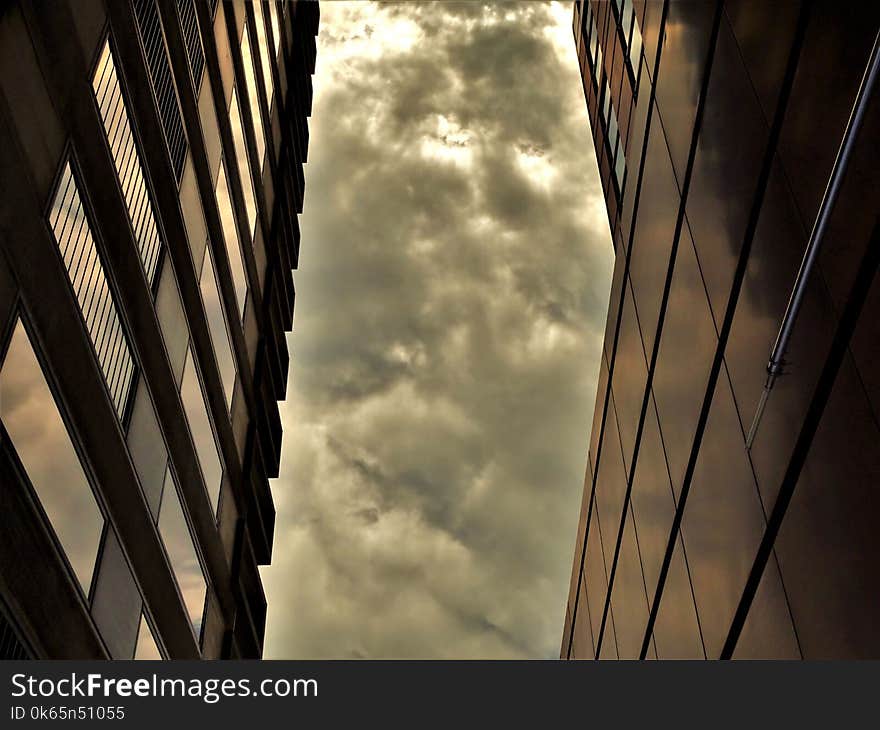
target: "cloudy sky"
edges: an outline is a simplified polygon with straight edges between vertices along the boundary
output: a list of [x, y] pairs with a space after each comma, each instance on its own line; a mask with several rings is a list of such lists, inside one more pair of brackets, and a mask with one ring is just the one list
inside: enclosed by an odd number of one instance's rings
[[272, 566], [262, 569], [269, 607], [265, 653], [268, 658], [541, 658], [558, 656], [610, 281], [612, 251], [572, 40], [570, 3], [402, 4], [323, 2], [322, 6], [300, 261], [287, 402], [281, 405], [285, 431], [281, 474], [272, 487], [278, 513]]

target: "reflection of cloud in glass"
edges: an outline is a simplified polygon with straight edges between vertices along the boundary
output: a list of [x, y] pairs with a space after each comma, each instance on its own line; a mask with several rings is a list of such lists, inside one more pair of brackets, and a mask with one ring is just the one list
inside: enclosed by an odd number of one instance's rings
[[272, 30], [272, 34], [273, 52], [277, 58], [281, 48], [280, 32], [280, 28], [277, 8], [275, 2], [269, 2]]
[[227, 407], [231, 407], [236, 377], [236, 370], [227, 329], [224, 311], [216, 279], [212, 256], [210, 252], [206, 252], [203, 261], [200, 279], [200, 287], [210, 334], [225, 394]]
[[161, 536], [196, 635], [200, 636], [207, 586], [193, 543], [191, 534], [183, 513], [182, 505], [169, 469], [166, 474], [158, 525]]
[[250, 234], [253, 237], [256, 220], [256, 206], [250, 164], [244, 137], [236, 91], [233, 89], [229, 110], [229, 117], [238, 169], [242, 179], [242, 186]]
[[238, 235], [238, 230], [235, 223], [231, 199], [228, 187], [227, 172], [225, 161], [221, 159], [221, 169], [217, 179], [216, 192], [217, 202], [221, 224], [238, 304], [239, 317], [243, 317], [247, 293], [247, 281], [242, 253]]
[[150, 626], [142, 613], [138, 633], [138, 637], [134, 655], [134, 660], [158, 660], [163, 659], [154, 638]]
[[268, 42], [265, 23], [263, 15], [263, 3], [259, 0], [252, 4], [255, 16], [255, 22], [262, 65], [262, 74], [269, 108], [271, 111], [274, 89], [271, 68], [270, 52]]
[[241, 49], [242, 59], [252, 121], [254, 129], [257, 154], [260, 171], [262, 170], [265, 148], [265, 133], [260, 109], [256, 83], [254, 65], [248, 33], [244, 32], [242, 38]]
[[23, 325], [19, 320], [14, 330], [0, 374], [0, 416], [16, 452], [84, 592], [88, 593], [104, 522], [103, 517], [35, 355]]
[[222, 473], [222, 467], [199, 379], [193, 359], [192, 350], [188, 349], [180, 393], [186, 416], [212, 507], [216, 513], [218, 503]]

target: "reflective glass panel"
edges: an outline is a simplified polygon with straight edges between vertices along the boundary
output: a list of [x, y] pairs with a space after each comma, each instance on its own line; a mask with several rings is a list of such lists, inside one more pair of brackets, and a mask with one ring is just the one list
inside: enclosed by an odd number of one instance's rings
[[229, 117], [235, 151], [236, 160], [238, 164], [239, 173], [242, 178], [242, 187], [251, 238], [253, 236], [256, 219], [256, 204], [249, 158], [247, 152], [236, 91], [233, 89], [229, 111]]
[[260, 107], [255, 75], [254, 64], [258, 61], [253, 56], [250, 45], [249, 34], [246, 30], [242, 35], [241, 52], [251, 116], [254, 129], [256, 147], [260, 170], [262, 170], [265, 148], [265, 134]]
[[134, 655], [134, 660], [161, 660], [162, 657], [152, 633], [151, 629], [143, 614], [141, 616], [137, 642]]
[[262, 65], [262, 72], [268, 105], [270, 111], [272, 106], [274, 87], [271, 65], [271, 59], [264, 15], [263, 4], [262, 0], [256, 0], [252, 5], [254, 12], [258, 43]]
[[275, 0], [270, 0], [269, 4], [273, 39], [273, 52], [277, 57], [280, 52], [281, 44], [280, 27], [277, 7]]
[[152, 285], [156, 271], [161, 244], [142, 168], [141, 161], [132, 132], [121, 88], [119, 84], [109, 43], [105, 42], [93, 80], [93, 88], [103, 121], [105, 133], [109, 144], [118, 178], [124, 197], [148, 283]]
[[17, 455], [84, 592], [88, 595], [104, 523], [104, 519], [78, 456], [23, 325], [20, 319], [16, 324], [0, 373], [0, 412], [3, 424]]
[[239, 310], [239, 316], [243, 317], [247, 293], [247, 277], [237, 228], [235, 223], [234, 212], [228, 185], [225, 161], [221, 161], [221, 170], [217, 180], [216, 193], [217, 202], [225, 243]]
[[205, 401], [192, 355], [192, 351], [188, 350], [181, 388], [181, 397], [195, 447], [212, 507], [216, 513], [219, 498], [222, 467]]
[[236, 376], [236, 369], [227, 329], [224, 311], [218, 287], [211, 253], [207, 251], [203, 258], [202, 269], [200, 279], [200, 287], [210, 333], [223, 386], [227, 407], [231, 406]]
[[161, 536], [196, 636], [200, 636], [203, 619], [207, 586], [204, 576], [173, 478], [169, 469], [166, 474], [158, 525]]
[[51, 206], [49, 221], [84, 322], [118, 416], [122, 418], [134, 378], [135, 366], [98, 251], [69, 161], [65, 166]]

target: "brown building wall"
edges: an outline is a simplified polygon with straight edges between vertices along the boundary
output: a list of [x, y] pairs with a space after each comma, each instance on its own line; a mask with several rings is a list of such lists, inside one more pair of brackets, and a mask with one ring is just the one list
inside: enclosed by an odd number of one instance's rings
[[[766, 377], [765, 369], [880, 22], [880, 12], [871, 4], [653, 1], [632, 3], [643, 51], [628, 64], [619, 21], [629, 2], [574, 3], [575, 47], [587, 49], [583, 19], [595, 18], [603, 64], [599, 84], [587, 50], [578, 52], [616, 252], [616, 262], [562, 649], [562, 657], [720, 657], [726, 644], [733, 657], [875, 657], [880, 655], [880, 632], [874, 619], [880, 588], [880, 431], [878, 427], [878, 285], [875, 280], [819, 418], [817, 432], [804, 460], [794, 451], [822, 372], [833, 353], [833, 339], [871, 239], [880, 202], [877, 165], [879, 100], [871, 101], [789, 349], [786, 373], [775, 385], [751, 450], [744, 444]], [[747, 582], [788, 469], [799, 475], [768, 562], [757, 584]], [[606, 79], [625, 145], [626, 175], [620, 191], [611, 178], [601, 93]], [[731, 628], [739, 605], [747, 610], [742, 630]]]

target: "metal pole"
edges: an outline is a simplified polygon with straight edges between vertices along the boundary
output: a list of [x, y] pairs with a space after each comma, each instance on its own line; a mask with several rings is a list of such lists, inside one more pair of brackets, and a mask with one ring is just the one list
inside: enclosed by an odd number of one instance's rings
[[861, 82], [819, 209], [792, 292], [766, 367], [767, 376], [759, 403], [746, 440], [746, 448], [750, 450], [767, 401], [776, 379], [783, 371], [785, 356], [813, 268], [818, 259], [825, 233], [844, 178], [880, 70], [880, 30], [875, 37], [870, 58]]

